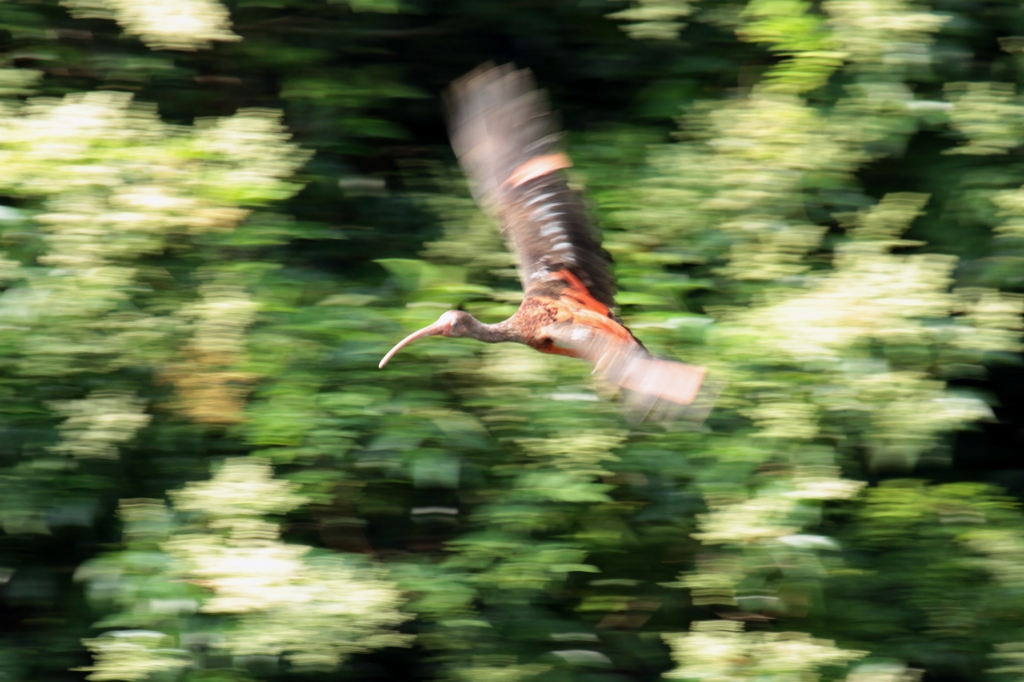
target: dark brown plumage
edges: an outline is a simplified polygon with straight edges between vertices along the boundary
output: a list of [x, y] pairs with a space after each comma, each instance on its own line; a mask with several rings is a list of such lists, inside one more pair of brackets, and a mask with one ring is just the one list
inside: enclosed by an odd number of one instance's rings
[[476, 201], [501, 219], [503, 236], [517, 255], [525, 295], [521, 306], [511, 318], [493, 325], [483, 324], [462, 310], [445, 312], [437, 322], [406, 337], [381, 360], [381, 368], [403, 347], [418, 339], [436, 335], [473, 338], [487, 342], [521, 342], [542, 352], [586, 359], [609, 380], [634, 394], [645, 412], [664, 402], [687, 407], [696, 401], [706, 373], [703, 368], [651, 357], [641, 344], [613, 313], [615, 286], [607, 262], [588, 221], [579, 196], [569, 188], [564, 170], [572, 163], [561, 149], [559, 126], [543, 91], [538, 90], [529, 71], [485, 65], [453, 83], [446, 97], [452, 145], [469, 178]]
[[486, 65], [453, 83], [447, 95], [452, 146], [470, 179], [470, 184], [478, 203], [499, 215], [504, 237], [518, 257], [524, 289], [528, 295], [532, 286], [543, 283], [550, 273], [565, 269], [575, 274], [592, 296], [609, 308], [614, 306], [615, 284], [577, 193], [570, 189], [563, 169], [572, 164], [561, 148], [558, 121], [550, 109], [546, 93], [537, 89], [532, 74], [526, 70], [515, 70], [513, 65], [498, 66]]

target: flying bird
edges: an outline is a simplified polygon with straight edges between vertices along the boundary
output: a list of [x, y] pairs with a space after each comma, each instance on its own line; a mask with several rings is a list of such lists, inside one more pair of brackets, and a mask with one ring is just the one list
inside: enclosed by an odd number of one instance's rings
[[578, 194], [569, 188], [565, 169], [573, 165], [560, 146], [561, 130], [544, 91], [538, 90], [530, 71], [508, 66], [485, 65], [454, 82], [446, 95], [451, 143], [480, 206], [499, 217], [506, 242], [518, 256], [519, 272], [525, 295], [519, 309], [508, 319], [495, 324], [484, 324], [462, 310], [445, 311], [436, 322], [407, 336], [390, 350], [378, 364], [382, 369], [397, 352], [416, 340], [432, 336], [471, 338], [490, 343], [513, 342], [527, 345], [541, 352], [584, 359], [593, 364], [595, 371], [627, 391], [647, 412], [657, 405], [693, 406], [698, 397], [707, 372], [704, 368], [653, 357], [614, 313], [615, 282]]

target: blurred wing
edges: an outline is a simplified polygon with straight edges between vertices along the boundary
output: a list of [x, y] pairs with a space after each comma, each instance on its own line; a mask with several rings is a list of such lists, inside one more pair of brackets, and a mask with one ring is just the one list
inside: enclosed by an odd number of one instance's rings
[[568, 270], [582, 282], [592, 297], [609, 308], [614, 306], [615, 287], [605, 258], [588, 220], [578, 194], [569, 189], [564, 171], [572, 162], [561, 150], [559, 126], [544, 92], [537, 89], [529, 70], [515, 70], [513, 65], [500, 66], [486, 65], [453, 83], [447, 95], [451, 143], [468, 177], [477, 202], [500, 215], [506, 240], [517, 254], [524, 292], [545, 282], [552, 273]]
[[640, 346], [631, 346], [614, 337], [583, 325], [567, 323], [559, 323], [544, 328], [543, 333], [552, 339], [557, 346], [572, 351], [575, 356], [589, 361], [603, 378], [629, 392], [627, 403], [644, 417], [654, 414], [662, 418], [683, 417], [701, 422], [711, 410], [720, 388], [706, 382], [707, 370], [701, 367], [653, 357]]

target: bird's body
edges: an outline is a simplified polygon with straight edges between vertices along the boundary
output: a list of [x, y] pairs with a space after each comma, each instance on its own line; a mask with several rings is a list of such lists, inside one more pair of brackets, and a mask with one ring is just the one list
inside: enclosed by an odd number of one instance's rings
[[398, 350], [417, 339], [437, 335], [474, 338], [486, 342], [518, 342], [542, 352], [585, 359], [613, 383], [643, 397], [647, 406], [659, 401], [690, 406], [698, 395], [706, 370], [687, 364], [653, 358], [614, 314], [614, 280], [576, 192], [570, 189], [564, 171], [572, 162], [558, 147], [560, 132], [543, 92], [536, 89], [530, 72], [507, 67], [486, 66], [453, 83], [448, 98], [452, 145], [470, 179], [477, 202], [500, 217], [503, 234], [518, 257], [525, 298], [513, 317], [494, 325], [484, 324], [462, 311], [447, 311], [436, 323], [414, 333], [395, 346], [379, 364], [382, 368]]
[[546, 281], [534, 287], [510, 320], [514, 321], [514, 326], [525, 331], [524, 343], [541, 352], [580, 358], [579, 352], [573, 348], [559, 346], [554, 338], [545, 331], [554, 325], [582, 325], [613, 338], [627, 347], [643, 349], [642, 345], [605, 305], [593, 298], [579, 279], [570, 270], [562, 270], [550, 274]]

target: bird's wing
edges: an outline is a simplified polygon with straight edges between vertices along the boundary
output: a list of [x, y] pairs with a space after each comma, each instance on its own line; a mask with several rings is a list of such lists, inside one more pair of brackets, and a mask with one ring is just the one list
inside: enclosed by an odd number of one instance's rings
[[592, 297], [608, 308], [614, 307], [615, 286], [606, 261], [578, 194], [569, 188], [564, 170], [572, 164], [561, 149], [558, 119], [550, 108], [546, 93], [537, 89], [531, 72], [510, 66], [485, 65], [453, 83], [446, 96], [452, 145], [469, 179], [475, 197], [482, 206], [500, 216], [504, 236], [518, 256], [521, 279], [526, 292], [546, 281], [554, 272], [569, 271], [581, 281]]
[[626, 343], [622, 339], [585, 324], [557, 323], [547, 326], [541, 331], [559, 347], [571, 351], [574, 356], [587, 360], [594, 365], [594, 371], [610, 382], [629, 392], [628, 403], [643, 416], [654, 414], [660, 417], [684, 417], [691, 420], [702, 421], [710, 411], [721, 387], [713, 382], [706, 382], [707, 369], [701, 367], [653, 357], [642, 346]]

